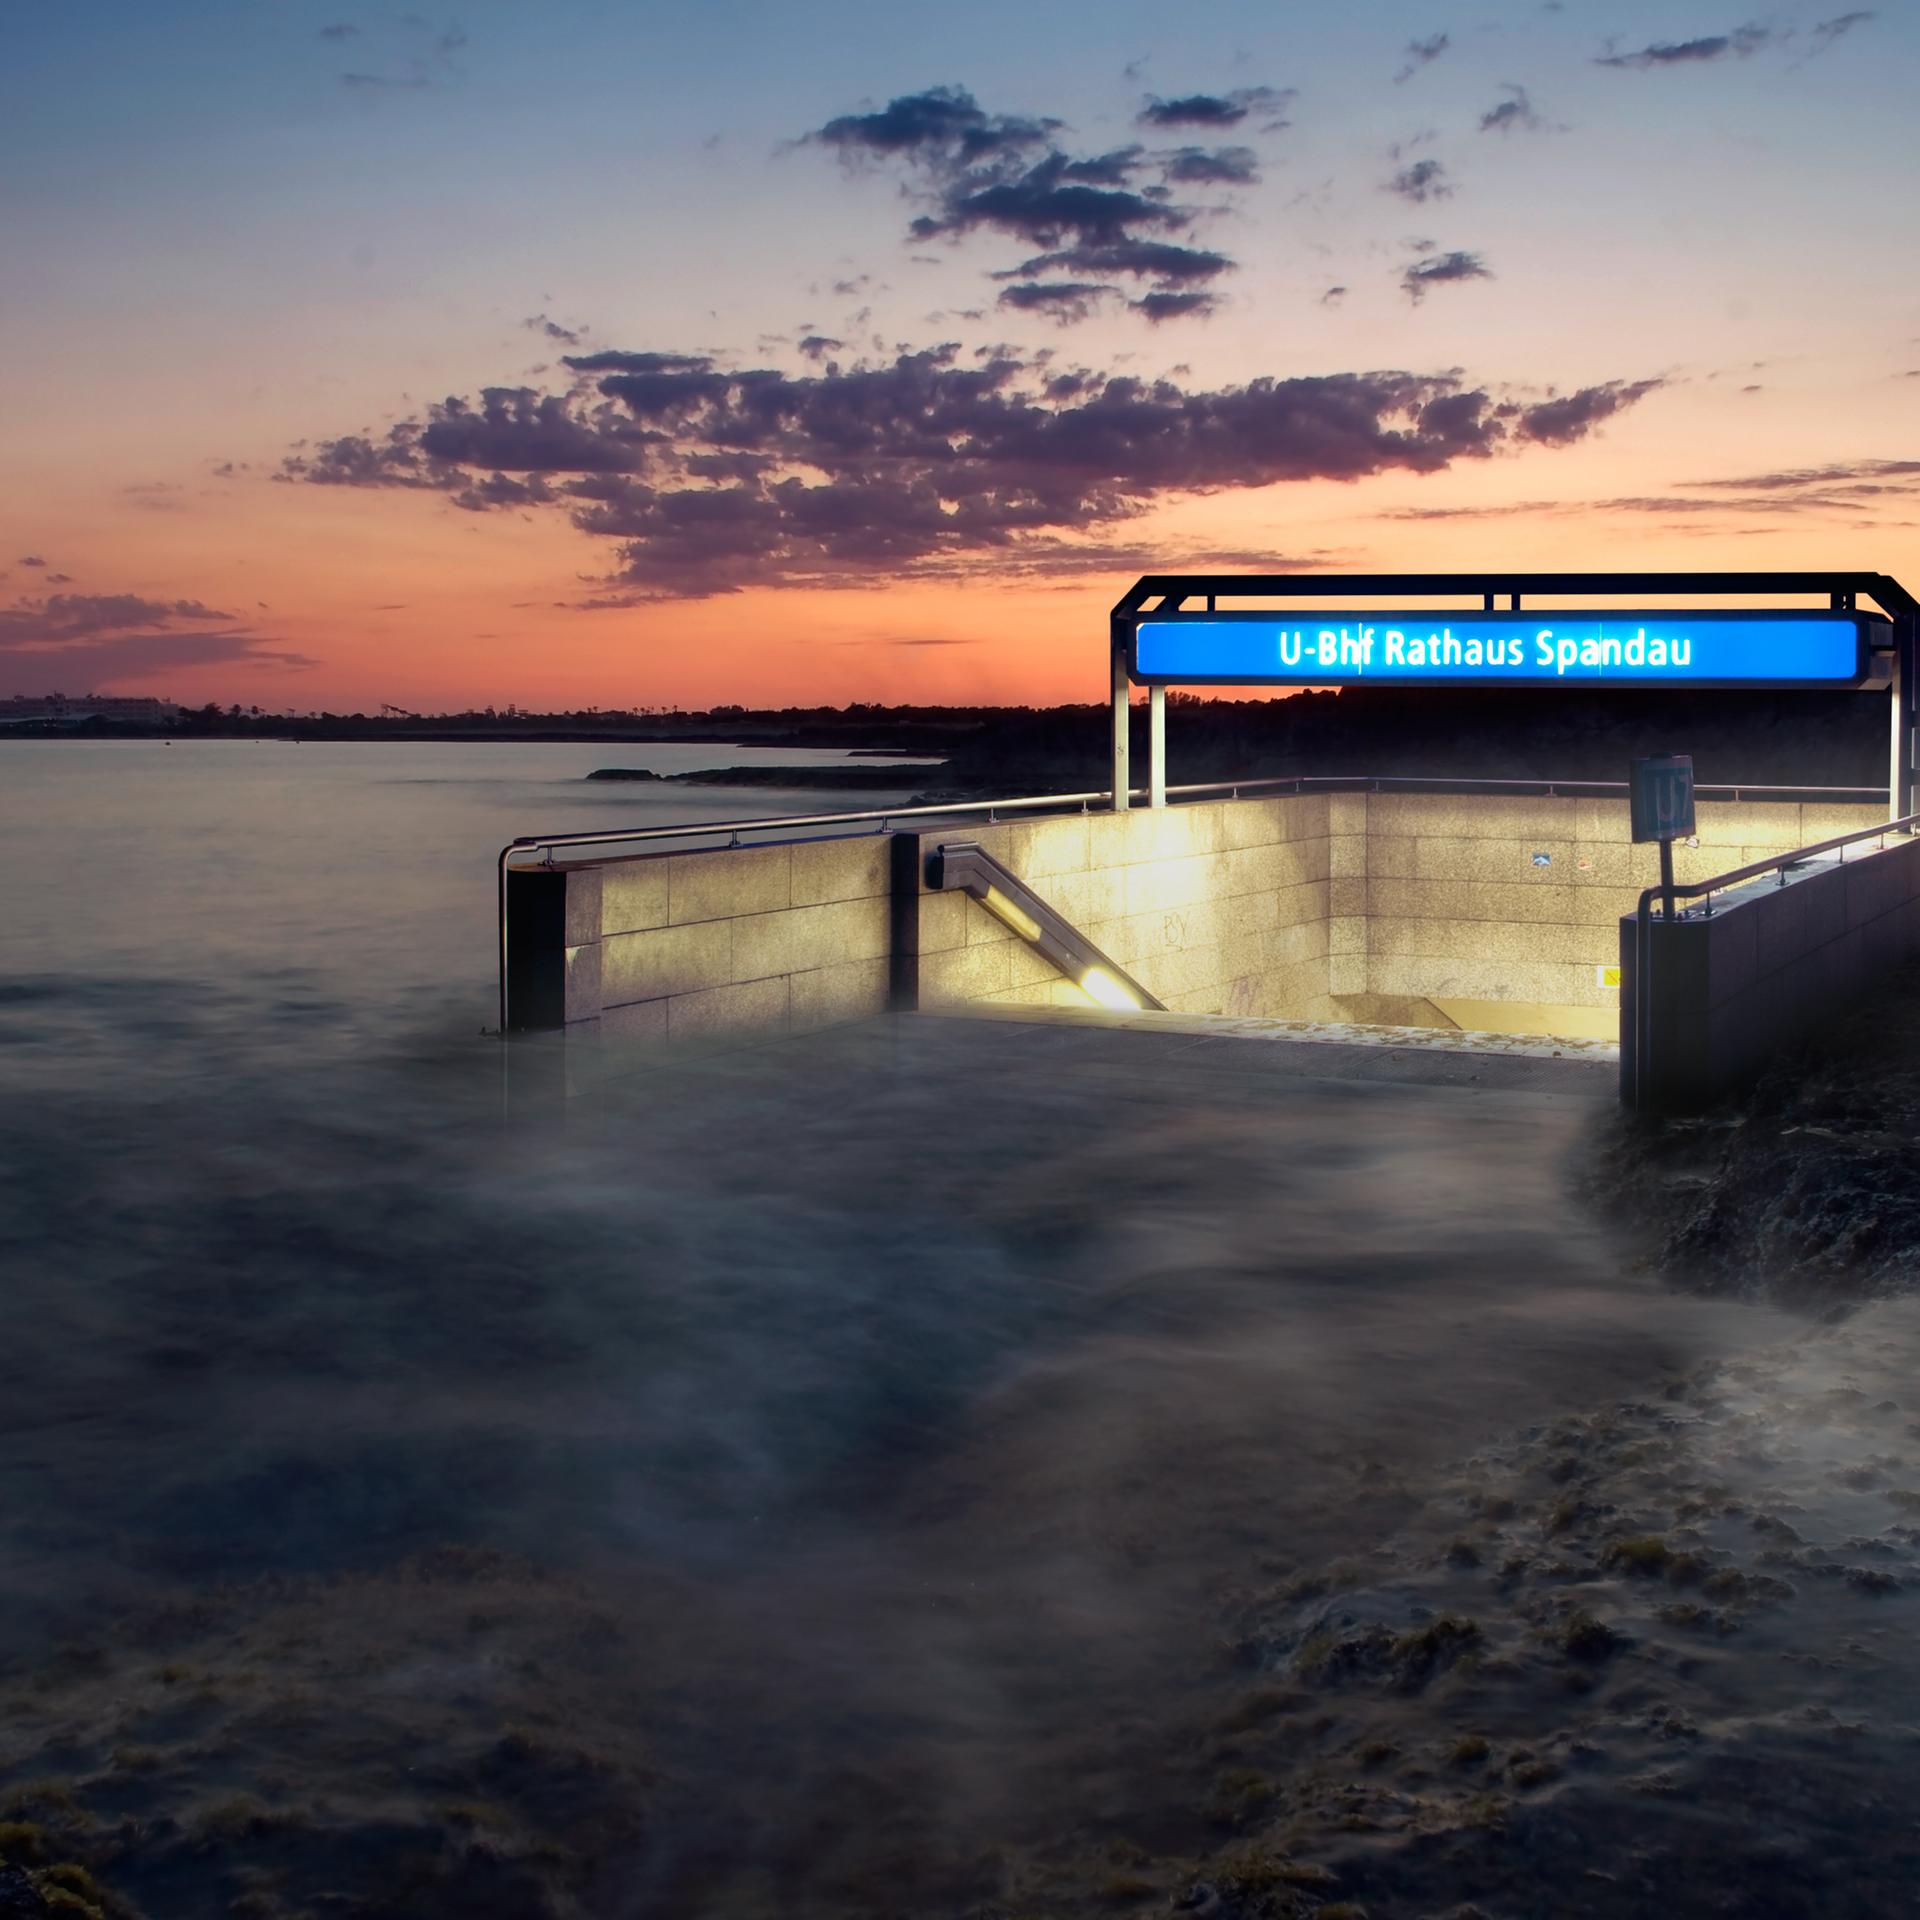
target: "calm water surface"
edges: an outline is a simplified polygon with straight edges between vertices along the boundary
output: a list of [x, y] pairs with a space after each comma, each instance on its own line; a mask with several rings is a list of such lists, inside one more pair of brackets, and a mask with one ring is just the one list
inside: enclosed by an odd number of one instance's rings
[[0, 741], [1, 968], [9, 975], [148, 985], [157, 1005], [186, 994], [211, 1019], [225, 1008], [253, 1046], [273, 1046], [304, 1013], [325, 1024], [325, 1046], [403, 1032], [471, 1033], [490, 1017], [494, 956], [492, 863], [500, 845], [523, 833], [656, 825], [883, 804], [891, 795], [794, 790], [588, 785], [582, 776], [600, 765], [643, 766], [664, 775], [716, 766], [819, 766], [848, 760], [838, 752], [705, 744], [104, 743]]

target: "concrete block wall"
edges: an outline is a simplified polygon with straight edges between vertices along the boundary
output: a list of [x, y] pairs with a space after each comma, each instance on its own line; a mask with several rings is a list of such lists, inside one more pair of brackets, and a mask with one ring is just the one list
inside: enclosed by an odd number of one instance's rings
[[[993, 824], [923, 824], [910, 831], [579, 862], [509, 874], [509, 999], [516, 1024], [700, 1047], [800, 1033], [912, 1004], [934, 1009], [976, 1002], [1088, 1005], [1082, 991], [964, 894], [927, 891], [925, 857], [944, 839], [978, 840], [1171, 1009], [1198, 1013], [1497, 1025], [1503, 1007], [1534, 1032], [1611, 1031], [1617, 990], [1599, 985], [1596, 969], [1616, 963], [1618, 921], [1658, 872], [1655, 849], [1629, 845], [1625, 801], [1338, 793], [1244, 799]], [[1679, 878], [1703, 877], [1880, 819], [1875, 807], [1702, 803], [1698, 847], [1676, 850]]]
[[562, 978], [561, 1008], [568, 1030], [693, 1047], [801, 1033], [883, 1012], [889, 1004], [892, 953], [890, 847], [888, 836], [867, 835], [573, 864], [509, 875], [510, 1004], [551, 1015]]
[[959, 892], [930, 892], [925, 883], [926, 858], [945, 840], [971, 840], [999, 859], [1170, 1010], [1331, 1018], [1329, 980], [1335, 800], [1319, 795], [1200, 803], [1165, 809], [926, 829], [914, 834], [918, 883], [902, 932], [908, 954], [903, 995], [929, 1011], [974, 1002], [1088, 1007], [1087, 996], [977, 903]]
[[[1638, 979], [1637, 920], [1629, 915], [1619, 922], [1618, 943], [1624, 974], [1622, 1095], [1650, 1112], [1694, 1112], [1755, 1075], [1770, 1053], [1838, 1010], [1895, 965], [1920, 951], [1920, 840], [1896, 837], [1886, 846], [1778, 886], [1764, 883], [1728, 896], [1706, 921], [1654, 921], [1649, 930], [1648, 982]], [[1645, 1071], [1638, 1066], [1642, 1035], [1638, 1000], [1648, 993]]]
[[[1474, 1004], [1523, 1003], [1545, 1010], [1591, 1010], [1608, 1023], [1618, 990], [1601, 984], [1599, 970], [1617, 962], [1617, 922], [1659, 876], [1657, 847], [1631, 844], [1626, 800], [1429, 794], [1371, 794], [1342, 797], [1364, 812], [1365, 908], [1353, 940], [1365, 943], [1338, 973], [1342, 1017], [1404, 1019], [1419, 1001], [1457, 1005], [1470, 1017]], [[1696, 847], [1675, 847], [1676, 879], [1703, 878], [1883, 819], [1873, 806], [1822, 806], [1745, 802], [1699, 802]]]

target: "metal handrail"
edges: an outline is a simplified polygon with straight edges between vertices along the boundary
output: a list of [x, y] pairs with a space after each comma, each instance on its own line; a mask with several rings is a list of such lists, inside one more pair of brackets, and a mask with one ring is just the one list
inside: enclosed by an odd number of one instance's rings
[[[984, 813], [991, 824], [1000, 812], [1078, 807], [1083, 814], [1113, 805], [1111, 789], [1075, 793], [993, 798], [739, 820], [708, 821], [599, 831], [518, 836], [501, 849], [497, 858], [500, 1034], [507, 1033], [507, 877], [514, 856], [534, 847], [546, 850], [546, 858], [535, 865], [551, 866], [555, 848], [631, 844], [728, 835], [735, 845], [741, 833], [789, 831], [813, 827], [842, 827], [873, 823], [875, 832], [885, 832], [893, 821]], [[1248, 780], [1193, 783], [1167, 787], [1167, 797], [1251, 793], [1282, 789], [1298, 794], [1309, 788], [1376, 792], [1405, 788], [1509, 792], [1520, 790], [1549, 797], [1626, 792], [1627, 782], [1547, 778], [1493, 779], [1452, 777], [1300, 774]], [[1698, 784], [1696, 794], [1740, 798], [1744, 793], [1879, 797], [1879, 787], [1798, 786], [1757, 782]], [[1129, 799], [1146, 796], [1146, 788], [1129, 788]]]
[[1652, 903], [1657, 897], [1664, 901], [1663, 923], [1674, 922], [1674, 898], [1706, 896], [1710, 906], [1712, 894], [1778, 870], [1785, 886], [1787, 869], [1861, 841], [1900, 832], [1910, 835], [1920, 826], [1920, 813], [1911, 813], [1892, 820], [1850, 832], [1782, 854], [1732, 869], [1703, 881], [1651, 885], [1641, 890], [1635, 912], [1635, 1042], [1633, 1066], [1634, 1106], [1640, 1109], [1648, 1072], [1647, 1060], [1652, 1030], [1650, 982]]
[[1084, 813], [1094, 801], [1111, 804], [1110, 790], [1096, 792], [813, 814], [774, 816], [760, 819], [708, 822], [595, 832], [517, 837], [500, 850], [497, 861], [499, 968], [499, 1033], [504, 1038], [507, 1031], [508, 974], [507, 887], [512, 855], [533, 846], [546, 849], [547, 858], [536, 865], [551, 866], [554, 847], [589, 846], [703, 837], [726, 832], [737, 846], [739, 833], [878, 822], [875, 832], [884, 832], [892, 819], [985, 811], [991, 821], [995, 810], [1079, 805]]
[[1801, 864], [1817, 856], [1869, 838], [1882, 837], [1891, 832], [1911, 833], [1920, 821], [1920, 812], [1860, 829], [1731, 870], [1704, 881], [1651, 885], [1641, 891], [1636, 912], [1643, 919], [1649, 916], [1652, 899], [1663, 896], [1707, 896], [1763, 874]]
[[[869, 822], [984, 812], [992, 819], [995, 811], [1077, 806], [1085, 813], [1096, 803], [1111, 806], [1111, 789], [1088, 792], [912, 804], [883, 808], [664, 825], [589, 832], [517, 836], [502, 852], [503, 859], [522, 849], [631, 842]], [[1627, 782], [1554, 777], [1512, 778], [1300, 774], [1296, 775], [1168, 786], [1167, 797], [1250, 792], [1284, 787], [1298, 793], [1308, 786], [1370, 791], [1407, 787], [1499, 791], [1523, 789], [1552, 797], [1580, 793], [1627, 792]], [[1881, 786], [1810, 786], [1748, 781], [1697, 784], [1695, 793], [1739, 799], [1746, 794], [1880, 797]], [[1129, 798], [1146, 795], [1147, 788], [1133, 786]]]

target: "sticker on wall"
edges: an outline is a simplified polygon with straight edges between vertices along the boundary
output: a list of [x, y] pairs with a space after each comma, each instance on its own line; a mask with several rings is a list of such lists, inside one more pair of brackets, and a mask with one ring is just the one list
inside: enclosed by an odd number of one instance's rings
[[1619, 989], [1622, 983], [1622, 968], [1617, 964], [1612, 965], [1599, 965], [1595, 967], [1596, 985], [1602, 988]]
[[1593, 863], [1591, 859], [1584, 858], [1577, 861], [1577, 870], [1583, 872], [1589, 872], [1593, 870]]
[[1539, 868], [1550, 867], [1552, 860], [1551, 852], [1541, 851], [1536, 851], [1531, 854], [1531, 862], [1534, 867]]

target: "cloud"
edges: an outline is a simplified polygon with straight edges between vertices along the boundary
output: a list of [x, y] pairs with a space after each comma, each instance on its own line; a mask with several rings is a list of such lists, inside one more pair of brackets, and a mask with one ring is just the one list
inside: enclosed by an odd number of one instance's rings
[[44, 557], [37, 555], [21, 556], [17, 562], [20, 566], [33, 569], [44, 569], [48, 564]]
[[[1259, 158], [1251, 147], [1188, 145], [1153, 151], [1137, 143], [1088, 154], [1067, 147], [1059, 119], [991, 114], [964, 88], [943, 86], [896, 98], [881, 109], [834, 118], [798, 142], [829, 147], [854, 166], [888, 162], [904, 169], [906, 190], [924, 207], [907, 228], [911, 243], [991, 233], [1040, 252], [991, 276], [1011, 286], [1001, 295], [1001, 306], [1078, 323], [1104, 305], [1117, 277], [1149, 283], [1125, 307], [1151, 321], [1202, 309], [1201, 301], [1148, 300], [1145, 294], [1182, 294], [1232, 268], [1228, 256], [1191, 243], [1201, 222], [1220, 210], [1186, 203], [1180, 190], [1201, 187], [1233, 192], [1259, 180]], [[1282, 99], [1273, 89], [1252, 88], [1230, 96], [1198, 96], [1155, 103], [1142, 117], [1155, 124], [1232, 124]]]
[[1378, 517], [1390, 522], [1416, 522], [1464, 519], [1495, 519], [1543, 513], [1562, 513], [1578, 510], [1570, 503], [1551, 501], [1527, 501], [1496, 505], [1474, 506], [1412, 506], [1384, 509]]
[[1040, 246], [1055, 247], [1070, 241], [1083, 244], [1113, 243], [1133, 237], [1138, 229], [1182, 232], [1193, 224], [1192, 211], [1132, 190], [1094, 185], [1073, 176], [1067, 156], [1055, 153], [1012, 178], [961, 187], [947, 196], [939, 212], [915, 219], [910, 230], [916, 240], [963, 234], [981, 228], [996, 230]]
[[577, 373], [621, 372], [628, 373], [680, 373], [703, 371], [714, 364], [709, 356], [651, 352], [629, 352], [614, 350], [600, 350], [585, 355], [563, 356], [563, 364]]
[[[1781, 469], [1735, 478], [1683, 483], [1693, 487], [1755, 493], [1817, 488], [1826, 490], [1844, 486], [1856, 492], [1900, 490], [1920, 485], [1920, 460], [1875, 459], [1807, 468]], [[1900, 483], [1897, 489], [1888, 485], [1891, 481]]]
[[1181, 127], [1221, 129], [1239, 125], [1255, 112], [1276, 116], [1266, 124], [1265, 130], [1273, 131], [1285, 123], [1278, 118], [1295, 96], [1295, 90], [1256, 86], [1221, 95], [1200, 93], [1174, 98], [1149, 97], [1137, 116], [1140, 124], [1163, 130]]
[[1391, 192], [1415, 204], [1420, 204], [1451, 196], [1454, 190], [1445, 177], [1445, 169], [1441, 162], [1426, 157], [1401, 168], [1384, 184], [1382, 190]]
[[526, 329], [540, 333], [545, 338], [565, 345], [576, 346], [580, 344], [582, 337], [581, 331], [563, 326], [543, 313], [525, 319], [520, 323]]
[[1025, 277], [1056, 270], [1096, 274], [1118, 274], [1155, 279], [1164, 287], [1182, 287], [1211, 280], [1232, 269], [1235, 263], [1224, 254], [1161, 242], [1126, 240], [1108, 244], [1059, 250], [1032, 258], [1014, 271], [997, 277]]
[[1109, 283], [1080, 281], [1020, 281], [1003, 287], [998, 297], [1001, 304], [1018, 310], [1043, 313], [1063, 323], [1082, 321], [1091, 316], [1103, 299], [1116, 295], [1120, 290]]
[[1615, 382], [1581, 389], [1574, 393], [1519, 408], [1513, 431], [1518, 439], [1557, 447], [1570, 445], [1589, 436], [1598, 425], [1660, 388], [1664, 383], [1656, 378], [1628, 383]]
[[1507, 134], [1517, 131], [1540, 131], [1548, 124], [1534, 109], [1526, 88], [1507, 82], [1501, 89], [1507, 97], [1485, 112], [1479, 119], [1479, 131]]
[[132, 594], [56, 594], [26, 597], [0, 609], [0, 690], [28, 692], [74, 691], [94, 688], [172, 668], [218, 664], [286, 668], [308, 667], [315, 662], [237, 623], [235, 616], [192, 599], [158, 600]]
[[[1659, 494], [1619, 496], [1592, 501], [1530, 500], [1485, 507], [1409, 507], [1390, 510], [1384, 518], [1404, 520], [1589, 514], [1595, 512], [1655, 516], [1678, 522], [1742, 516], [1770, 523], [1800, 517], [1845, 521], [1849, 526], [1876, 527], [1909, 523], [1857, 519], [1861, 511], [1878, 506], [1899, 507], [1920, 496], [1920, 460], [1865, 460], [1824, 466], [1674, 483], [1673, 490]], [[1523, 436], [1559, 445], [1562, 431], [1581, 438], [1608, 415], [1607, 397], [1615, 399], [1614, 412], [1657, 387], [1660, 382], [1641, 382], [1554, 399], [1521, 410], [1519, 417], [1533, 416]]]
[[797, 350], [807, 359], [817, 361], [824, 359], [828, 354], [844, 349], [845, 344], [842, 340], [819, 333], [808, 333], [797, 342]]
[[1646, 69], [1699, 64], [1717, 60], [1729, 55], [1745, 59], [1777, 38], [1774, 30], [1753, 22], [1724, 33], [1677, 42], [1654, 42], [1629, 53], [1609, 53], [1595, 58], [1595, 64], [1621, 69]]
[[1876, 10], [1856, 9], [1814, 25], [1807, 58], [1811, 59], [1825, 52], [1856, 27], [1877, 18]]
[[964, 87], [937, 86], [916, 94], [897, 97], [880, 111], [839, 116], [805, 137], [807, 141], [834, 148], [845, 157], [902, 157], [940, 171], [972, 167], [1046, 146], [1061, 123], [987, 114]]
[[1253, 150], [1240, 145], [1207, 150], [1189, 145], [1162, 156], [1163, 179], [1171, 184], [1192, 185], [1248, 185], [1259, 181], [1258, 157]]
[[180, 622], [228, 622], [235, 617], [194, 599], [156, 600], [132, 594], [54, 595], [18, 602], [14, 607], [0, 611], [0, 645], [54, 644], [124, 629], [167, 626]]
[[1326, 306], [1336, 306], [1343, 302], [1349, 290], [1345, 285], [1335, 284], [1327, 287], [1319, 298], [1319, 304]]
[[180, 484], [164, 481], [133, 482], [122, 486], [119, 491], [133, 505], [149, 512], [180, 512], [186, 509], [185, 489]]
[[1056, 367], [1048, 356], [942, 347], [794, 374], [767, 368], [725, 369], [701, 355], [613, 352], [580, 357], [582, 378], [564, 395], [504, 387], [446, 400], [374, 437], [363, 433], [316, 443], [287, 457], [281, 476], [291, 484], [431, 490], [469, 511], [527, 504], [554, 509], [614, 549], [610, 589], [629, 599], [693, 598], [758, 586], [859, 585], [980, 570], [1001, 575], [1093, 567], [1100, 538], [1166, 499], [1307, 480], [1351, 480], [1389, 471], [1436, 473], [1458, 461], [1573, 442], [1651, 389], [1614, 383], [1531, 406], [1448, 373], [1370, 372], [1254, 380], [1216, 388]]
[[[393, 67], [384, 71], [366, 67], [341, 73], [340, 84], [354, 91], [422, 90], [459, 72], [453, 56], [469, 46], [468, 34], [454, 22], [436, 31], [421, 14], [404, 13], [397, 18], [397, 44], [393, 46]], [[319, 37], [338, 44], [360, 36], [357, 28], [344, 24], [319, 29]]]
[[1145, 149], [1137, 143], [1102, 153], [1079, 157], [1049, 156], [1049, 161], [1058, 165], [1060, 176], [1070, 182], [1118, 187], [1127, 184], [1153, 163]]
[[1206, 292], [1154, 290], [1129, 303], [1133, 309], [1155, 324], [1176, 318], [1209, 316], [1218, 309], [1219, 302], [1216, 296]]
[[1409, 42], [1405, 50], [1408, 57], [1407, 64], [1393, 76], [1395, 84], [1401, 84], [1447, 51], [1451, 43], [1448, 34], [1442, 32]]
[[1710, 503], [1678, 496], [1622, 496], [1595, 500], [1530, 500], [1497, 505], [1444, 508], [1408, 507], [1389, 510], [1380, 517], [1395, 521], [1474, 519], [1500, 519], [1537, 516], [1572, 517], [1603, 513], [1666, 516], [1681, 514], [1701, 515], [1731, 509], [1726, 503]]
[[1420, 303], [1432, 286], [1477, 279], [1489, 279], [1495, 276], [1477, 253], [1455, 250], [1432, 256], [1409, 265], [1401, 275], [1401, 286], [1415, 304]]

